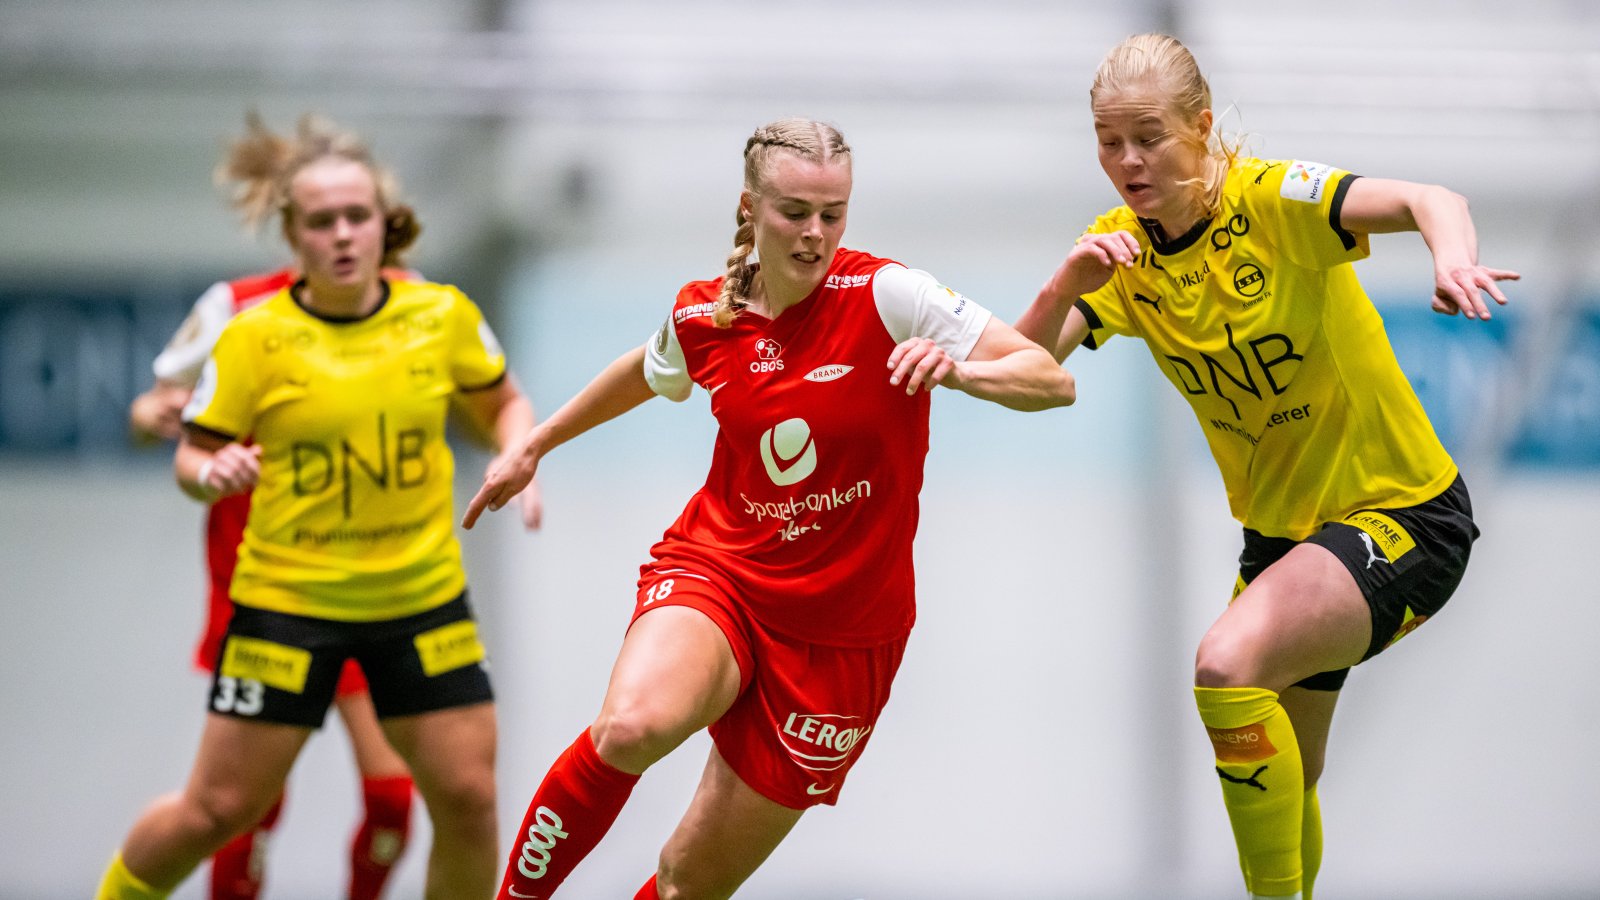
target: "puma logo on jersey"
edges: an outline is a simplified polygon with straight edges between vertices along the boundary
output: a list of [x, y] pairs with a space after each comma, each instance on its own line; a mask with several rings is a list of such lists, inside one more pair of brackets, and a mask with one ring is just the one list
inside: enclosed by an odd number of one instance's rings
[[1359, 535], [1369, 556], [1365, 568], [1370, 569], [1373, 563], [1378, 562], [1389, 564], [1388, 559], [1378, 553], [1370, 536], [1365, 532], [1360, 532]]
[[766, 472], [776, 486], [788, 486], [803, 480], [814, 472], [817, 464], [817, 450], [807, 422], [800, 418], [792, 418], [781, 422], [764, 432], [760, 440], [760, 455]]
[[1253, 786], [1264, 792], [1267, 791], [1267, 787], [1258, 781], [1258, 776], [1270, 766], [1264, 765], [1257, 769], [1249, 776], [1245, 778], [1237, 778], [1226, 773], [1220, 767], [1216, 767], [1216, 771], [1220, 778], [1231, 783]]
[[1141, 293], [1134, 292], [1134, 301], [1147, 304], [1152, 306], [1158, 314], [1163, 314], [1160, 305], [1162, 298], [1158, 297], [1153, 299], [1146, 296]]

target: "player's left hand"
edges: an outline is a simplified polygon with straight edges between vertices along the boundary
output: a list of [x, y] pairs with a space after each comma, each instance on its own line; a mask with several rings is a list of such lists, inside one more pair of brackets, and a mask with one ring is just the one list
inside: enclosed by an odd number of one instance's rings
[[1436, 267], [1436, 284], [1432, 305], [1434, 312], [1453, 316], [1461, 312], [1469, 319], [1487, 319], [1492, 318], [1490, 308], [1482, 295], [1486, 293], [1500, 305], [1504, 305], [1509, 301], [1497, 286], [1497, 282], [1520, 280], [1520, 274], [1513, 271], [1495, 269], [1476, 264]]
[[913, 337], [897, 345], [888, 359], [887, 366], [891, 370], [890, 383], [896, 386], [904, 383], [907, 395], [914, 395], [920, 387], [929, 391], [957, 372], [957, 364], [947, 353], [930, 339], [919, 337]]

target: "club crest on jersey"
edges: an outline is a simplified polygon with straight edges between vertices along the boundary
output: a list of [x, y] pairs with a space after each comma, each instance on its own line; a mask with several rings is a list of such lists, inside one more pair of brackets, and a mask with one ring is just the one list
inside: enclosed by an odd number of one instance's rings
[[754, 373], [780, 371], [784, 370], [784, 365], [781, 355], [783, 351], [782, 345], [774, 339], [768, 338], [759, 338], [754, 345], [756, 359], [750, 363], [750, 371]]

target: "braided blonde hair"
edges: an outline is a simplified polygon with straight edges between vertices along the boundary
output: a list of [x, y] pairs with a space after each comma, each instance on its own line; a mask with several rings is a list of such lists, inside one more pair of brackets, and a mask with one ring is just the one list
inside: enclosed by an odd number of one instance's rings
[[342, 159], [365, 166], [372, 176], [385, 226], [383, 267], [404, 268], [404, 255], [420, 234], [421, 228], [410, 205], [391, 202], [398, 193], [398, 183], [390, 171], [376, 162], [367, 146], [354, 133], [340, 130], [333, 122], [311, 114], [302, 116], [292, 139], [270, 131], [256, 112], [247, 112], [245, 133], [233, 141], [213, 174], [218, 185], [234, 184], [229, 204], [239, 211], [247, 227], [257, 230], [273, 213], [280, 215], [286, 236], [294, 214], [290, 191], [294, 177], [307, 166], [326, 158]]
[[[841, 133], [831, 125], [804, 118], [785, 118], [758, 127], [747, 141], [744, 151], [744, 190], [758, 196], [767, 183], [775, 152], [788, 152], [818, 163], [828, 163], [836, 160], [849, 164], [851, 151]], [[745, 212], [742, 201], [736, 213], [736, 228], [733, 250], [727, 258], [726, 271], [713, 315], [713, 323], [718, 327], [729, 327], [741, 308], [747, 304], [755, 272], [748, 259], [754, 248], [754, 227]]]
[[[1192, 54], [1180, 41], [1167, 35], [1151, 33], [1131, 36], [1112, 49], [1099, 66], [1090, 89], [1091, 106], [1110, 95], [1140, 88], [1154, 88], [1167, 98], [1167, 107], [1184, 123], [1195, 123], [1203, 111], [1211, 108], [1212, 98], [1209, 85]], [[1204, 172], [1197, 178], [1184, 181], [1183, 185], [1194, 188], [1206, 212], [1213, 215], [1218, 208], [1226, 173], [1240, 154], [1240, 141], [1223, 139], [1219, 130], [1204, 132], [1192, 128], [1175, 132], [1175, 137], [1205, 157]]]

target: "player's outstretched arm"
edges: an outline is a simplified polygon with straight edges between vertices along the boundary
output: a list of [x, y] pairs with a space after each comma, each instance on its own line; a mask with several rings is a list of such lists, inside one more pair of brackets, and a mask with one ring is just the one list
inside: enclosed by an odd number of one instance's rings
[[641, 346], [621, 356], [606, 368], [581, 391], [547, 419], [535, 426], [503, 452], [486, 477], [483, 485], [469, 503], [462, 524], [470, 530], [484, 510], [497, 511], [524, 489], [533, 478], [543, 455], [575, 437], [640, 405], [655, 395], [644, 375], [643, 367], [645, 348]]
[[991, 318], [966, 361], [956, 362], [943, 349], [927, 338], [913, 337], [897, 345], [888, 360], [891, 384], [904, 385], [908, 394], [940, 384], [1013, 409], [1035, 411], [1072, 404], [1076, 399], [1074, 378], [1039, 346], [999, 319]]
[[1088, 330], [1081, 316], [1072, 314], [1073, 307], [1079, 298], [1102, 287], [1118, 267], [1132, 267], [1140, 251], [1137, 239], [1126, 230], [1107, 234], [1084, 234], [1016, 323], [1015, 329], [1025, 337], [1049, 351], [1059, 364], [1082, 342]]
[[1509, 302], [1496, 284], [1500, 281], [1521, 279], [1517, 272], [1486, 267], [1478, 263], [1477, 237], [1466, 198], [1440, 186], [1387, 179], [1362, 178], [1352, 182], [1341, 208], [1341, 226], [1350, 231], [1364, 234], [1419, 231], [1432, 252], [1435, 269], [1434, 311], [1449, 315], [1461, 313], [1472, 319], [1489, 319], [1492, 315], [1485, 293], [1501, 306]]
[[[506, 377], [491, 387], [474, 391], [464, 391], [457, 394], [457, 404], [476, 432], [486, 437], [496, 453], [486, 469], [486, 474], [500, 466], [505, 457], [537, 423], [533, 407], [514, 375], [507, 373]], [[542, 498], [536, 480], [529, 483], [518, 495], [524, 529], [530, 531], [538, 530], [542, 524]]]

